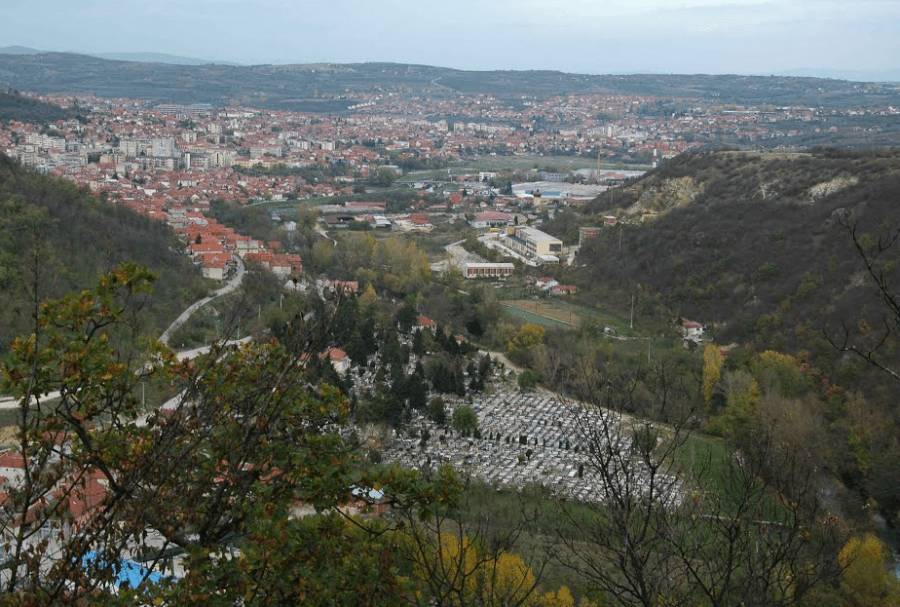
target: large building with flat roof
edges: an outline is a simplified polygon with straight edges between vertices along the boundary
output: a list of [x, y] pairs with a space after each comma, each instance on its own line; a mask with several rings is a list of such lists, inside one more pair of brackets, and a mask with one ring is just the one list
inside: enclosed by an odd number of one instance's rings
[[463, 271], [464, 278], [503, 278], [512, 275], [514, 268], [514, 263], [470, 263], [465, 264]]
[[524, 226], [508, 226], [508, 232], [506, 240], [506, 245], [513, 250], [523, 255], [540, 260], [544, 263], [558, 263], [562, 250], [563, 244], [561, 240], [532, 227]]

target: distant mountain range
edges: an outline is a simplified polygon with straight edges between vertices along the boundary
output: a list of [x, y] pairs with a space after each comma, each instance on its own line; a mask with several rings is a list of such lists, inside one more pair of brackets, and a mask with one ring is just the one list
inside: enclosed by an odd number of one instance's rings
[[159, 63], [181, 65], [201, 65], [217, 63], [228, 65], [237, 65], [239, 64], [228, 62], [217, 62], [201, 59], [180, 56], [163, 53], [103, 53], [92, 55], [100, 58], [114, 60], [147, 63]]
[[659, 112], [671, 112], [698, 105], [793, 106], [836, 108], [900, 106], [900, 89], [896, 85], [866, 84], [833, 79], [784, 76], [699, 75], [648, 74], [630, 75], [584, 75], [545, 70], [525, 71], [469, 71], [421, 65], [382, 63], [301, 65], [231, 65], [160, 54], [119, 54], [113, 59], [70, 53], [43, 53], [22, 47], [0, 48], [0, 87], [46, 94], [92, 94], [104, 97], [127, 97], [162, 103], [200, 103], [218, 106], [240, 105], [309, 112], [342, 112], [359, 100], [353, 93], [391, 91], [412, 97], [455, 98], [462, 94], [490, 94], [511, 105], [524, 106], [524, 97], [545, 98], [568, 94], [605, 94], [638, 95], [661, 98]]
[[777, 72], [772, 75], [781, 76], [789, 76], [823, 78], [862, 82], [900, 83], [900, 69], [876, 70], [841, 70], [822, 68], [801, 68], [790, 70]]
[[16, 54], [25, 55], [38, 54], [44, 52], [39, 50], [21, 46], [8, 46], [6, 47], [0, 47], [0, 54]]
[[[160, 63], [178, 65], [201, 65], [217, 63], [228, 65], [240, 65], [232, 62], [219, 62], [164, 53], [86, 53], [87, 55], [104, 59], [145, 63]], [[31, 55], [47, 53], [46, 51], [20, 46], [10, 46], [0, 48], [0, 54]]]
[[[895, 69], [869, 70], [862, 69], [852, 70], [840, 70], [829, 68], [797, 68], [795, 69], [756, 73], [750, 75], [759, 76], [804, 77], [843, 80], [859, 82], [900, 83], [900, 68]], [[116, 53], [83, 53], [90, 56], [113, 60], [147, 63], [163, 63], [177, 65], [200, 65], [213, 64], [237, 66], [246, 64], [181, 56], [167, 53], [126, 52]], [[28, 55], [52, 52], [20, 46], [0, 47], [0, 54], [17, 54]], [[644, 70], [634, 73], [651, 74], [661, 74], [655, 70]], [[616, 71], [616, 75], [625, 74]]]

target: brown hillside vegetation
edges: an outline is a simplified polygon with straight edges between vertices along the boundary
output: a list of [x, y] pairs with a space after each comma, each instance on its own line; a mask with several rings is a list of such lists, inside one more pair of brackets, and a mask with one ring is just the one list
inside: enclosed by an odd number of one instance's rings
[[[732, 426], [743, 415], [734, 407], [745, 406], [755, 419], [767, 409], [766, 373], [759, 373], [765, 352], [787, 353], [797, 371], [795, 387], [781, 390], [793, 400], [789, 416], [784, 404], [770, 409], [772, 419], [791, 418], [787, 427], [820, 428], [809, 449], [825, 456], [823, 466], [857, 494], [858, 504], [876, 505], [894, 527], [900, 506], [896, 477], [900, 456], [896, 435], [895, 380], [854, 354], [840, 351], [839, 346], [858, 346], [864, 353], [876, 348], [873, 360], [889, 368], [899, 368], [897, 320], [865, 267], [864, 255], [890, 291], [895, 289], [900, 249], [896, 242], [900, 220], [900, 153], [894, 151], [844, 152], [821, 150], [799, 155], [710, 152], [680, 156], [637, 181], [597, 197], [574, 221], [568, 212], [544, 227], [551, 231], [563, 225], [602, 225], [602, 215], [617, 214], [626, 219], [584, 245], [574, 265], [559, 279], [579, 285], [580, 304], [615, 309], [626, 318], [634, 296], [635, 326], [662, 332], [681, 316], [703, 323], [714, 344], [741, 344], [724, 360], [724, 376], [713, 382], [707, 403], [711, 431], [716, 431], [715, 411], [726, 411]], [[655, 220], [640, 222], [640, 205], [660, 213]]]

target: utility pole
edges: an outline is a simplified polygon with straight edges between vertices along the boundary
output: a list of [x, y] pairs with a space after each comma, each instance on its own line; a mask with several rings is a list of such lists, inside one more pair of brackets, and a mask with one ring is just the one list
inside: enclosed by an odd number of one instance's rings
[[630, 329], [633, 329], [633, 321], [634, 301], [634, 295], [632, 295], [631, 298], [631, 303], [630, 324]]

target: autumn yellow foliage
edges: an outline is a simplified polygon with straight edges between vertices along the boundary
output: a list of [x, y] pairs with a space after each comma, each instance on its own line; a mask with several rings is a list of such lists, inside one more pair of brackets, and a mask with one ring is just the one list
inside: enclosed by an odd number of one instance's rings
[[854, 537], [849, 540], [839, 554], [839, 560], [844, 569], [841, 587], [853, 604], [862, 607], [895, 607], [900, 606], [900, 581], [888, 571], [887, 565], [889, 553], [887, 547], [873, 534], [867, 534], [861, 537]]
[[708, 407], [710, 403], [720, 380], [724, 359], [718, 347], [711, 344], [707, 344], [704, 350], [703, 357], [704, 362], [703, 371], [703, 393], [706, 404]]
[[417, 569], [420, 576], [442, 577], [440, 584], [448, 597], [457, 597], [463, 603], [491, 606], [518, 605], [522, 607], [574, 607], [574, 600], [569, 589], [564, 586], [555, 592], [540, 593], [534, 571], [520, 555], [502, 550], [495, 552], [487, 552], [469, 537], [460, 538], [450, 533], [437, 535], [432, 553], [426, 555], [427, 561], [419, 563]]
[[512, 357], [525, 352], [531, 348], [540, 345], [544, 343], [545, 330], [542, 326], [532, 323], [525, 323], [519, 330], [507, 343], [507, 351]]

